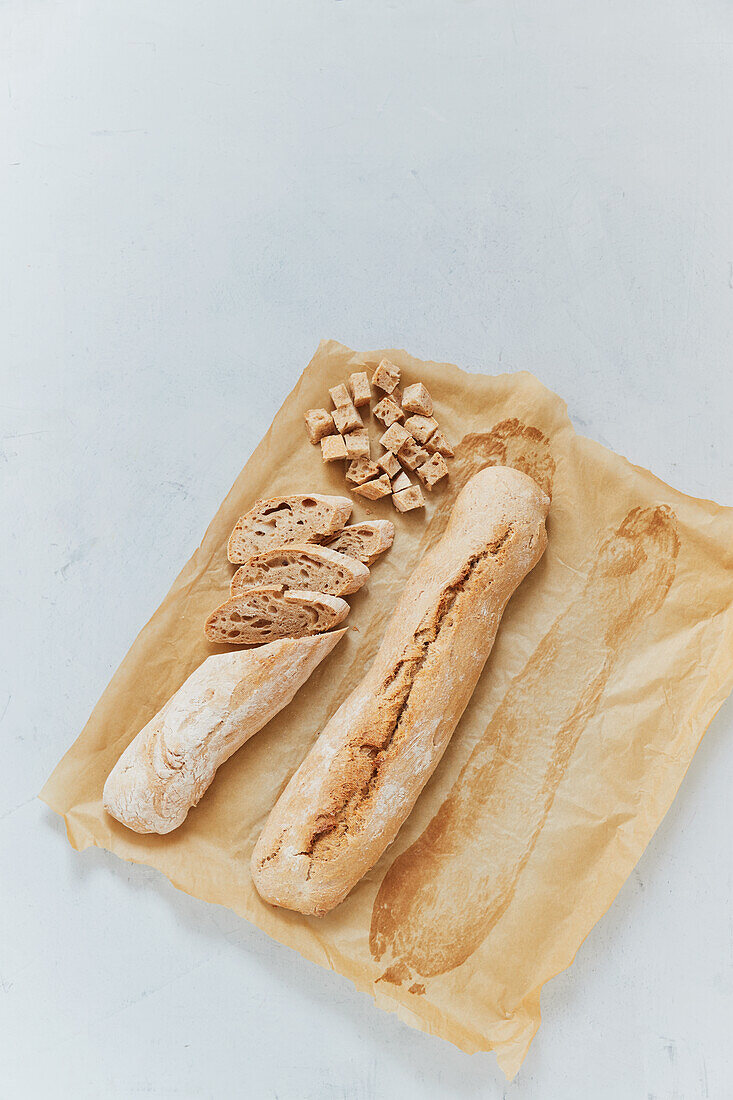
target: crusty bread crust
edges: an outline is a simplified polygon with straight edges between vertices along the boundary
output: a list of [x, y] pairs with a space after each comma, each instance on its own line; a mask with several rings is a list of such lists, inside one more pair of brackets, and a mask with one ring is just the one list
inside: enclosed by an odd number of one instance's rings
[[328, 544], [328, 548], [357, 559], [367, 566], [371, 566], [380, 555], [392, 546], [395, 530], [392, 521], [380, 519], [358, 523], [344, 527]]
[[253, 557], [236, 571], [230, 584], [230, 596], [238, 595], [246, 588], [264, 585], [282, 585], [287, 588], [307, 589], [336, 596], [341, 596], [357, 592], [370, 576], [368, 567], [361, 562], [332, 548], [311, 544], [294, 544], [289, 546], [273, 548]]
[[473, 476], [458, 497], [443, 538], [426, 555], [410, 577], [372, 665], [362, 681], [338, 709], [274, 806], [253, 852], [251, 867], [254, 884], [265, 901], [308, 914], [322, 915], [340, 902], [394, 839], [437, 764], [471, 696], [494, 641], [503, 610], [516, 587], [542, 556], [546, 545], [545, 519], [550, 501], [532, 479], [514, 469], [493, 466]]
[[346, 632], [342, 630], [309, 638], [279, 640], [256, 649], [214, 655], [205, 660], [124, 751], [105, 783], [102, 803], [109, 814], [138, 833], [167, 833], [178, 827], [209, 787], [219, 766], [291, 701], [295, 693]]
[[235, 564], [242, 564], [254, 555], [272, 547], [305, 542], [324, 543], [346, 524], [352, 512], [352, 503], [349, 498], [316, 494], [302, 494], [276, 497], [257, 501], [250, 510], [237, 521], [228, 542], [228, 559]]
[[316, 591], [284, 588], [281, 584], [246, 588], [236, 596], [230, 598], [212, 612], [205, 624], [205, 632], [210, 641], [218, 643], [256, 645], [287, 637], [298, 638], [326, 631], [339, 624], [349, 613], [349, 604], [341, 598]]

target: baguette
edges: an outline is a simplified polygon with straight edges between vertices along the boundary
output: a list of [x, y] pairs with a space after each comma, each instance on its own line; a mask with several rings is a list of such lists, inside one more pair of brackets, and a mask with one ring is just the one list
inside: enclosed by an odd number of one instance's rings
[[228, 542], [228, 560], [234, 564], [242, 564], [254, 555], [272, 547], [307, 542], [325, 543], [347, 523], [352, 511], [352, 503], [349, 498], [310, 494], [282, 496], [256, 501], [253, 507], [237, 521]]
[[369, 569], [363, 563], [328, 547], [304, 544], [295, 544], [285, 547], [275, 548], [254, 556], [236, 571], [231, 581], [230, 596], [238, 595], [247, 588], [265, 585], [282, 585], [287, 588], [307, 589], [336, 596], [341, 596], [359, 591], [369, 577]]
[[219, 766], [288, 704], [305, 681], [346, 632], [342, 630], [317, 637], [279, 640], [255, 650], [232, 652], [210, 656], [199, 666], [151, 721], [134, 738], [108, 776], [103, 793], [103, 806], [110, 815], [135, 832], [165, 834], [179, 827], [209, 787]]
[[545, 519], [550, 500], [531, 478], [513, 469], [493, 466], [476, 473], [459, 494], [443, 538], [428, 553], [409, 578], [370, 670], [331, 719], [276, 803], [254, 848], [251, 865], [254, 886], [265, 901], [307, 914], [322, 915], [340, 902], [394, 839], [439, 760], [469, 700], [492, 647], [505, 605], [520, 582], [541, 558], [546, 545]]
[[317, 591], [286, 589], [281, 585], [264, 585], [246, 589], [226, 601], [211, 614], [205, 623], [205, 632], [210, 641], [219, 643], [256, 645], [287, 637], [297, 638], [326, 631], [339, 624], [348, 614], [350, 609], [346, 600]]

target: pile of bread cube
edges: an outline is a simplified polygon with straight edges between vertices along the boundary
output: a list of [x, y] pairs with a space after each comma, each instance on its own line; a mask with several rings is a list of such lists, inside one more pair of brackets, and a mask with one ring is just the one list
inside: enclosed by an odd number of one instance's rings
[[[403, 513], [425, 506], [420, 481], [430, 492], [448, 473], [447, 459], [454, 456], [453, 449], [433, 416], [433, 400], [421, 381], [400, 389], [400, 368], [384, 358], [375, 371], [370, 383], [367, 372], [351, 373], [347, 383], [340, 383], [329, 390], [334, 408], [329, 412], [326, 408], [308, 409], [305, 414], [306, 429], [311, 443], [320, 446], [324, 462], [347, 460], [346, 478], [352, 492], [369, 500], [376, 500], [390, 496], [396, 510]], [[370, 412], [385, 428], [379, 440], [382, 454], [373, 461], [369, 431], [362, 418]], [[372, 385], [380, 392], [377, 404], [371, 409]], [[414, 483], [409, 474], [413, 474], [420, 480]]]

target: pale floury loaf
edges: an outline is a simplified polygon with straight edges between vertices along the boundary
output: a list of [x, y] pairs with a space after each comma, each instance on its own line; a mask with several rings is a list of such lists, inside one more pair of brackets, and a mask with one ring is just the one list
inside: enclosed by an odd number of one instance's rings
[[217, 768], [292, 700], [293, 696], [346, 632], [342, 630], [314, 637], [279, 640], [252, 650], [213, 655], [202, 663], [124, 751], [105, 783], [103, 795], [104, 810], [129, 828], [140, 833], [168, 833], [181, 825], [190, 809], [197, 804], [213, 780]]
[[530, 477], [511, 468], [492, 466], [479, 471], [459, 493], [443, 537], [425, 556], [409, 579], [370, 670], [335, 713], [274, 806], [254, 850], [251, 865], [254, 884], [265, 901], [308, 914], [323, 914], [339, 903], [392, 842], [436, 766], [470, 698], [493, 645], [504, 608], [519, 583], [541, 558], [546, 546], [545, 520], [550, 500]]

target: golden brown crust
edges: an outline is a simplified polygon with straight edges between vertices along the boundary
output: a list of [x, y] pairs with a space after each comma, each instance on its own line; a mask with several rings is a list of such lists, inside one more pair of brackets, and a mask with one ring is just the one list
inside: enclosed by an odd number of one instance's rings
[[322, 914], [338, 904], [391, 843], [438, 762], [468, 702], [491, 649], [505, 605], [519, 583], [541, 557], [546, 544], [545, 521], [549, 500], [530, 477], [505, 467], [487, 467], [472, 478], [459, 495], [443, 538], [431, 549], [410, 577], [370, 670], [330, 721], [274, 807], [252, 854], [252, 875], [257, 890], [266, 901], [305, 913]]

